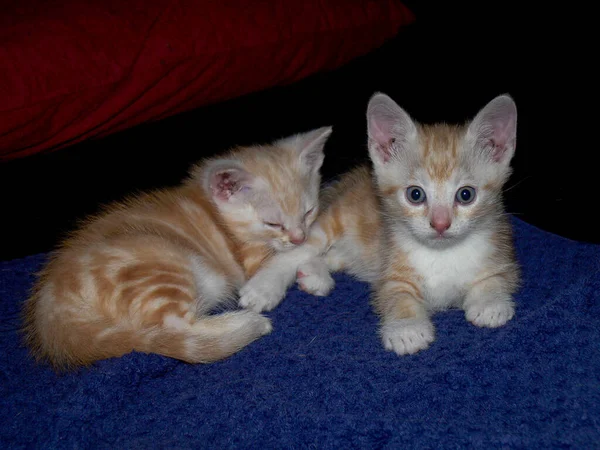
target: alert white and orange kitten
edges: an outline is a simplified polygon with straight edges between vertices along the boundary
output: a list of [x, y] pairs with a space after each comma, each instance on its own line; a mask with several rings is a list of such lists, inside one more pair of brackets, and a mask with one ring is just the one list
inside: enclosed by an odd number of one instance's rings
[[373, 305], [381, 320], [380, 334], [385, 348], [400, 355], [411, 354], [428, 347], [434, 340], [434, 328], [430, 316], [434, 311], [452, 307], [463, 308], [467, 320], [480, 327], [497, 327], [503, 325], [514, 316], [513, 296], [519, 284], [519, 268], [513, 252], [510, 222], [503, 209], [502, 189], [511, 172], [510, 163], [516, 147], [517, 110], [514, 101], [507, 95], [499, 96], [486, 105], [470, 123], [460, 126], [418, 124], [388, 96], [379, 92], [370, 99], [367, 112], [368, 146], [373, 168], [360, 167], [343, 176], [341, 180], [324, 191], [320, 214], [305, 245], [271, 260], [241, 289], [241, 303], [259, 312], [277, 306], [296, 277], [301, 288], [316, 295], [327, 295], [335, 284], [329, 273], [342, 270], [372, 284], [374, 292]]
[[235, 149], [224, 155], [208, 159], [193, 168], [188, 179], [178, 187], [139, 196], [115, 205], [92, 219], [63, 243], [43, 269], [25, 309], [25, 330], [27, 342], [36, 358], [49, 361], [56, 369], [67, 369], [135, 351], [160, 354], [192, 363], [206, 363], [226, 358], [273, 329], [269, 319], [253, 311], [243, 310], [211, 314], [219, 306], [235, 300], [238, 290], [263, 262], [276, 253], [289, 250], [304, 242], [309, 228], [317, 214], [321, 167], [324, 159], [323, 147], [331, 132], [330, 126], [278, 140], [271, 145]]

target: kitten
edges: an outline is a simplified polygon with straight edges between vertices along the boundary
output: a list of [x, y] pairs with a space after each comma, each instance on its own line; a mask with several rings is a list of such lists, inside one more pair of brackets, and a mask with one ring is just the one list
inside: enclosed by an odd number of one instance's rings
[[207, 363], [227, 357], [273, 329], [269, 319], [253, 311], [243, 310], [210, 315], [215, 308], [235, 299], [238, 290], [272, 254], [287, 251], [303, 243], [317, 214], [321, 167], [324, 159], [323, 147], [331, 132], [330, 126], [275, 141], [272, 145], [234, 149], [225, 155], [208, 159], [193, 167], [187, 180], [175, 188], [142, 195], [113, 206], [88, 222], [61, 245], [43, 270], [24, 309], [26, 340], [36, 358], [48, 361], [59, 370], [89, 365], [95, 361], [136, 351], [160, 354], [191, 363]]
[[383, 227], [376, 188], [371, 181], [371, 170], [367, 167], [358, 167], [323, 189], [319, 201], [321, 211], [310, 230], [307, 243], [285, 254], [278, 255], [267, 262], [257, 272], [240, 290], [240, 305], [258, 312], [271, 310], [281, 302], [289, 286], [297, 279], [300, 288], [314, 295], [326, 296], [334, 286], [334, 282], [329, 273], [343, 270], [366, 282], [374, 284], [381, 272]]
[[445, 124], [421, 125], [414, 122], [407, 113], [385, 94], [377, 93], [370, 100], [367, 111], [368, 147], [373, 169], [361, 167], [342, 177], [341, 181], [326, 191], [321, 213], [313, 226], [307, 244], [289, 253], [279, 255], [265, 265], [240, 291], [244, 299], [255, 298], [256, 311], [271, 308], [279, 302], [297, 274], [300, 288], [317, 295], [327, 295], [335, 284], [328, 272], [342, 270], [372, 284], [375, 292], [373, 304], [381, 319], [380, 333], [385, 348], [400, 355], [411, 354], [428, 347], [434, 339], [434, 328], [430, 318], [432, 312], [450, 307], [462, 307], [469, 322], [482, 327], [497, 327], [503, 325], [514, 316], [513, 295], [519, 285], [519, 268], [514, 256], [510, 225], [502, 204], [502, 188], [511, 173], [510, 162], [515, 152], [517, 115], [516, 106], [508, 95], [499, 96], [486, 105], [468, 125], [450, 126]]

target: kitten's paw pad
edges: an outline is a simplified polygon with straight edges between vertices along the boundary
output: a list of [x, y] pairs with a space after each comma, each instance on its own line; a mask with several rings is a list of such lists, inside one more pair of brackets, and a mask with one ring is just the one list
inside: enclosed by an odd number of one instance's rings
[[434, 341], [434, 327], [430, 320], [426, 319], [403, 319], [388, 322], [383, 325], [381, 331], [381, 335], [384, 346], [386, 350], [393, 351], [398, 355], [413, 354], [425, 349]]
[[467, 308], [465, 314], [468, 321], [479, 327], [488, 327], [493, 328], [502, 326], [514, 317], [514, 307], [512, 302], [483, 302], [485, 303], [474, 304]]
[[277, 306], [285, 296], [285, 290], [276, 284], [254, 282], [251, 280], [240, 289], [240, 294], [239, 305], [244, 308], [259, 312], [271, 310]]
[[317, 296], [327, 296], [335, 286], [335, 282], [331, 276], [327, 273], [326, 275], [300, 272], [300, 270], [297, 275], [297, 282], [300, 289], [310, 294]]

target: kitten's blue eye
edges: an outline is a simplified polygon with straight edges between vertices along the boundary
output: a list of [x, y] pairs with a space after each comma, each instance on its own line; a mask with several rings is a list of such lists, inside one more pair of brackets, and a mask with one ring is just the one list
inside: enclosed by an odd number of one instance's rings
[[465, 205], [473, 202], [475, 198], [476, 194], [475, 188], [468, 186], [465, 187], [463, 187], [458, 190], [456, 196], [456, 200], [460, 203]]
[[423, 189], [419, 187], [415, 186], [410, 186], [412, 187], [408, 187], [406, 192], [406, 196], [409, 201], [410, 202], [414, 204], [419, 204], [425, 201], [426, 197], [426, 195]]

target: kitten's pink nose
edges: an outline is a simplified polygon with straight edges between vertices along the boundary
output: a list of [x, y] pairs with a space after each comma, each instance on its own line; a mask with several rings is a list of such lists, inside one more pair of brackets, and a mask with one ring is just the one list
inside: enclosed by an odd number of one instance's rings
[[432, 220], [430, 224], [432, 228], [434, 228], [440, 235], [450, 228], [452, 222], [448, 221], [438, 221]]
[[436, 230], [440, 235], [450, 228], [451, 224], [451, 220], [449, 212], [446, 208], [436, 209], [434, 208], [430, 222], [430, 226]]
[[300, 229], [290, 231], [289, 236], [290, 242], [294, 244], [295, 245], [299, 245], [305, 242], [306, 238], [305, 232]]

